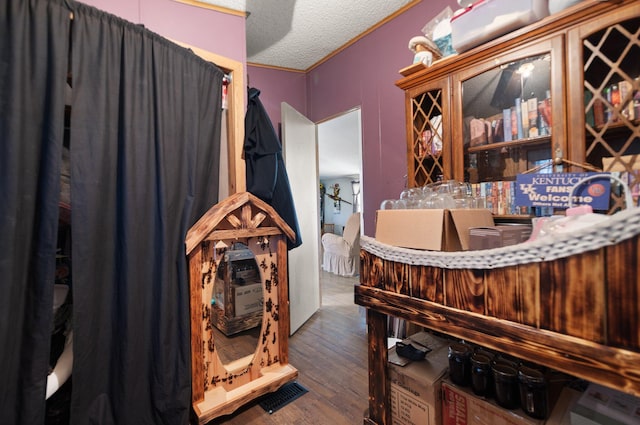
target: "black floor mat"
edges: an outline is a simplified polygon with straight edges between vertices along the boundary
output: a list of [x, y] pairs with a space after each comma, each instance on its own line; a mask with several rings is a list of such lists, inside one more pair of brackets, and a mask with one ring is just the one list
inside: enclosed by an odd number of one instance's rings
[[296, 382], [290, 382], [285, 384], [276, 391], [266, 395], [259, 401], [259, 405], [267, 412], [271, 414], [306, 393], [308, 390]]

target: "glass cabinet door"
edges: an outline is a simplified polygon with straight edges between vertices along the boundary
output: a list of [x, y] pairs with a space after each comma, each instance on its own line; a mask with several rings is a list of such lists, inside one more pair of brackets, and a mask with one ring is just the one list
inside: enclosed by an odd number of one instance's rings
[[[607, 18], [594, 20], [570, 32], [568, 38], [568, 49], [571, 56], [576, 59], [568, 63], [569, 99], [569, 117], [572, 124], [569, 129], [569, 137], [577, 142], [572, 145], [571, 158], [576, 162], [590, 164], [605, 171], [619, 172], [632, 189], [640, 187], [640, 160], [637, 156], [640, 152], [640, 42], [639, 38], [640, 22], [637, 5], [632, 4], [620, 9], [618, 14]], [[624, 207], [621, 195], [616, 202]]]
[[563, 90], [562, 65], [563, 37], [556, 37], [549, 40], [521, 48], [517, 52], [495, 57], [454, 76], [454, 128], [459, 132], [453, 136], [459, 145], [461, 154], [456, 156], [455, 178], [473, 184], [474, 189], [480, 196], [499, 198], [500, 210], [494, 209], [494, 213], [502, 215], [529, 213], [516, 207], [512, 201], [515, 196], [515, 181], [518, 174], [535, 170], [554, 172], [553, 160], [557, 151], [562, 152], [565, 143], [562, 108]]
[[449, 89], [447, 78], [433, 83], [423, 85], [416, 89], [407, 91], [408, 101], [411, 107], [407, 108], [408, 118], [408, 132], [410, 139], [408, 145], [408, 187], [418, 187], [447, 178], [450, 174], [450, 164], [446, 158], [450, 158], [451, 142], [448, 108]]

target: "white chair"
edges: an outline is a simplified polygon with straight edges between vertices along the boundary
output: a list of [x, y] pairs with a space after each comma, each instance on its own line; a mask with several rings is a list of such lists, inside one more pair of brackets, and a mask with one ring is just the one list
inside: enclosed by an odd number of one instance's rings
[[323, 255], [323, 270], [343, 276], [355, 276], [359, 274], [360, 228], [360, 213], [354, 213], [348, 219], [343, 232], [343, 236], [339, 236], [331, 233], [326, 233], [322, 235]]

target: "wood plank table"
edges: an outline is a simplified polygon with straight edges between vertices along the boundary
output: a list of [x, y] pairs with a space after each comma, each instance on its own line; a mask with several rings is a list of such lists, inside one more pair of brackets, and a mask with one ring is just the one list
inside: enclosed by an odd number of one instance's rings
[[404, 319], [429, 329], [456, 337], [634, 395], [640, 396], [640, 263], [639, 236], [635, 234], [615, 243], [579, 254], [556, 259], [494, 268], [476, 269], [446, 268], [416, 263], [429, 263], [430, 251], [401, 250], [409, 259], [399, 262], [394, 247], [385, 246], [366, 236], [361, 237], [361, 254], [360, 285], [355, 285], [355, 303], [367, 308], [369, 356], [369, 410], [363, 424], [391, 425], [390, 390], [387, 368], [387, 317], [392, 316]]

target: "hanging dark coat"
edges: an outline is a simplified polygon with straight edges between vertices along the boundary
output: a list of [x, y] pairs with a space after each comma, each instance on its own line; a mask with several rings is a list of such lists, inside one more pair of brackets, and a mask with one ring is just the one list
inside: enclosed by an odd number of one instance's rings
[[260, 91], [255, 88], [249, 88], [247, 112], [245, 118], [245, 130], [244, 151], [246, 166], [246, 179], [247, 191], [251, 193], [270, 204], [295, 233], [295, 241], [288, 241], [288, 249], [293, 249], [302, 243], [296, 212], [282, 153], [282, 147], [271, 121], [259, 97]]

